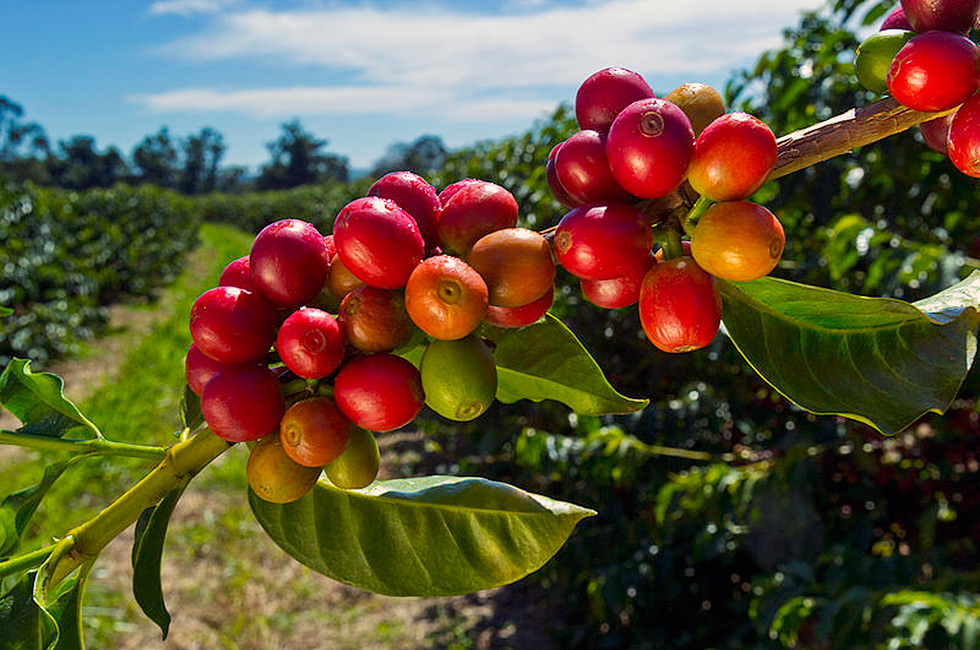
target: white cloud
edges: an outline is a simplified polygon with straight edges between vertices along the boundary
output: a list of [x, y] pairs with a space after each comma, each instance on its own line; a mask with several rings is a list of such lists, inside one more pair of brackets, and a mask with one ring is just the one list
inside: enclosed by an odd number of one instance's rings
[[216, 13], [234, 4], [237, 0], [157, 0], [150, 5], [149, 12], [152, 15], [174, 15], [187, 16], [199, 13]]
[[[425, 4], [410, 9], [381, 10], [371, 6], [283, 11], [256, 9], [223, 12], [205, 32], [167, 44], [160, 50], [168, 55], [198, 62], [263, 59], [324, 68], [324, 78], [341, 71], [355, 82], [340, 87], [237, 89], [184, 89], [133, 98], [156, 110], [232, 110], [265, 117], [322, 113], [349, 114], [369, 112], [430, 110], [446, 119], [487, 119], [491, 116], [538, 118], [557, 102], [547, 89], [561, 88], [564, 93], [594, 71], [607, 65], [621, 65], [642, 73], [656, 90], [658, 75], [686, 74], [694, 81], [712, 73], [725, 72], [780, 42], [782, 29], [797, 22], [800, 7], [821, 7], [824, 0], [701, 0], [686, 2], [659, 0], [611, 0], [572, 7], [555, 7], [508, 15], [466, 14]], [[217, 0], [161, 0], [155, 4], [208, 4]], [[537, 0], [515, 0], [513, 4], [533, 8]]]

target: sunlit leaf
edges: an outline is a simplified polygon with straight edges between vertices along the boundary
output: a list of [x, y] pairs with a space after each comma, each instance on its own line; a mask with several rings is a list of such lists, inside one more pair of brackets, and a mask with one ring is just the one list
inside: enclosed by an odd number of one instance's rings
[[60, 438], [71, 432], [73, 436], [81, 438], [101, 437], [98, 428], [80, 413], [73, 403], [64, 396], [62, 378], [50, 373], [35, 373], [30, 370], [30, 360], [13, 359], [0, 375], [0, 404], [16, 416], [23, 426], [16, 432], [31, 435]]
[[9, 555], [18, 545], [23, 533], [44, 496], [55, 482], [79, 457], [75, 457], [70, 459], [48, 465], [45, 469], [42, 479], [38, 484], [11, 494], [6, 497], [0, 505], [0, 558]]
[[980, 302], [980, 272], [975, 272], [968, 279], [916, 305], [889, 298], [867, 298], [771, 278], [745, 283], [720, 282], [724, 301], [724, 323], [733, 342], [756, 371], [778, 391], [800, 407], [817, 414], [838, 414], [867, 423], [888, 434], [900, 431], [926, 412], [942, 413], [952, 401], [975, 358]]
[[498, 370], [498, 388], [496, 398], [502, 402], [511, 403], [524, 399], [539, 401], [550, 399], [562, 402], [580, 415], [592, 415], [634, 412], [645, 408], [650, 400], [630, 398], [622, 395], [611, 386], [595, 360], [578, 339], [563, 323], [548, 313], [544, 320], [520, 329], [486, 328], [484, 335], [495, 343], [494, 357]]
[[286, 505], [271, 504], [249, 492], [250, 506], [264, 529], [286, 552], [310, 568], [339, 581], [382, 594], [408, 596], [437, 596], [461, 594], [510, 583], [538, 569], [560, 549], [580, 519], [595, 514], [592, 510], [523, 491], [512, 486], [480, 478], [435, 476], [379, 482], [363, 490], [344, 491], [322, 481], [302, 499]]

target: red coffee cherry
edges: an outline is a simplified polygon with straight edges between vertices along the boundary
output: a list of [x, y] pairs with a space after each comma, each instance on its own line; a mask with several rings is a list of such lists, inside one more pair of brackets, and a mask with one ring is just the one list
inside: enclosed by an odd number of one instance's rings
[[759, 188], [768, 176], [776, 162], [777, 152], [776, 138], [771, 129], [760, 120], [746, 113], [736, 112], [721, 116], [708, 125], [697, 138], [688, 171], [687, 180], [695, 191], [716, 201], [727, 201], [747, 198]]
[[257, 236], [250, 252], [250, 266], [254, 284], [263, 295], [279, 307], [294, 308], [312, 300], [324, 286], [327, 276], [327, 254], [322, 236], [312, 224], [296, 219], [284, 219], [268, 225]]
[[973, 29], [976, 24], [980, 7], [980, 0], [901, 0], [901, 8], [911, 28], [918, 32], [924, 32], [932, 30], [965, 33]]
[[555, 160], [555, 171], [560, 185], [577, 204], [617, 201], [627, 201], [631, 196], [617, 182], [610, 169], [605, 150], [605, 137], [595, 130], [583, 130], [576, 133], [563, 142]]
[[509, 329], [524, 327], [540, 320], [552, 306], [554, 298], [554, 287], [552, 286], [539, 298], [526, 305], [515, 307], [500, 307], [488, 305], [485, 323], [495, 327]]
[[414, 332], [414, 325], [406, 311], [404, 293], [400, 291], [379, 289], [368, 286], [362, 286], [349, 293], [341, 303], [338, 318], [338, 322], [346, 340], [357, 349], [368, 353], [389, 352], [407, 343]]
[[462, 338], [474, 330], [484, 318], [488, 303], [488, 290], [485, 282], [478, 272], [465, 262], [457, 258], [445, 254], [428, 258], [418, 265], [405, 286], [405, 307], [412, 321], [427, 334], [438, 339], [450, 340]]
[[932, 31], [916, 35], [900, 50], [891, 63], [886, 78], [889, 91], [895, 99], [908, 108], [925, 112], [942, 111], [956, 107], [977, 91], [980, 86], [980, 47], [964, 36], [942, 31]]
[[275, 337], [277, 321], [276, 309], [260, 295], [238, 287], [216, 287], [205, 292], [195, 302], [190, 313], [190, 332], [195, 345], [205, 354], [216, 361], [228, 364], [262, 360], [269, 350]]
[[473, 245], [466, 260], [483, 278], [488, 288], [489, 304], [504, 307], [516, 307], [525, 305], [539, 298], [554, 284], [555, 266], [549, 242], [539, 233], [523, 228], [509, 228], [496, 231], [484, 236]]
[[622, 276], [645, 262], [654, 242], [654, 234], [647, 221], [637, 209], [627, 204], [612, 203], [607, 205], [586, 205], [573, 209], [562, 218], [556, 230], [553, 243], [559, 263], [572, 274], [580, 278], [596, 280], [610, 279]]
[[599, 307], [607, 309], [616, 309], [626, 307], [634, 304], [638, 301], [643, 280], [648, 270], [653, 266], [655, 259], [652, 253], [649, 253], [646, 262], [620, 277], [604, 280], [595, 280], [581, 279], [581, 286], [584, 297], [591, 303]]
[[205, 386], [210, 379], [226, 366], [226, 365], [212, 359], [199, 350], [193, 343], [185, 356], [185, 377], [188, 385], [194, 393], [200, 396]]
[[619, 113], [627, 106], [635, 101], [654, 97], [654, 93], [641, 75], [621, 67], [610, 67], [595, 72], [582, 83], [577, 92], [575, 103], [576, 118], [580, 129], [589, 129], [601, 132], [606, 132]]
[[714, 277], [700, 268], [691, 257], [679, 257], [655, 264], [648, 272], [644, 279], [639, 300], [639, 313], [642, 327], [648, 339], [660, 350], [673, 353], [690, 351], [709, 345], [719, 329], [722, 309], [721, 299], [716, 287]]
[[438, 244], [436, 227], [441, 204], [435, 189], [422, 177], [410, 171], [396, 171], [384, 175], [369, 188], [367, 195], [393, 200], [414, 218], [425, 241], [430, 248]]
[[617, 117], [610, 128], [606, 143], [606, 151], [612, 173], [619, 184], [633, 195], [644, 198], [656, 198], [666, 195], [678, 187], [685, 177], [694, 146], [695, 136], [690, 121], [682, 110], [675, 105], [665, 100], [653, 98], [635, 102], [624, 109]]
[[232, 286], [242, 288], [251, 291], [256, 291], [252, 280], [249, 256], [243, 256], [234, 260], [224, 267], [219, 280], [218, 286]]
[[546, 166], [546, 180], [553, 195], [558, 202], [567, 207], [571, 208], [580, 205], [580, 202], [571, 197], [558, 179], [555, 163], [556, 156], [563, 143], [560, 143], [551, 149]]
[[955, 166], [966, 175], [980, 178], [980, 95], [974, 95], [965, 102], [955, 114], [950, 125], [948, 155]]
[[503, 187], [489, 182], [480, 181], [469, 183], [457, 190], [443, 205], [439, 218], [438, 229], [439, 239], [443, 247], [460, 254], [465, 255], [476, 241], [483, 236], [493, 231], [516, 226], [518, 215], [518, 205], [512, 194]]
[[440, 206], [444, 207], [455, 194], [462, 189], [471, 185], [477, 185], [486, 181], [470, 178], [466, 178], [454, 182], [447, 186], [439, 193], [438, 197], [440, 201]]
[[424, 405], [424, 398], [419, 371], [408, 361], [400, 357], [382, 353], [354, 359], [342, 367], [335, 380], [334, 389], [334, 399], [341, 412], [355, 425], [371, 431], [383, 432], [393, 430], [409, 424], [418, 414]]
[[282, 418], [280, 426], [280, 436], [283, 448], [287, 455], [298, 464], [307, 467], [324, 467], [342, 454], [349, 441], [353, 430], [353, 425], [341, 412], [332, 399], [325, 397], [312, 397], [297, 402], [288, 408]]
[[908, 20], [902, 7], [898, 6], [887, 15], [878, 31], [883, 31], [891, 29], [897, 29], [910, 31], [914, 30], [911, 24]]
[[377, 197], [364, 197], [350, 202], [340, 212], [333, 226], [334, 239], [340, 259], [348, 270], [365, 283], [383, 289], [397, 289], [403, 287], [413, 269], [424, 256], [425, 242], [413, 217], [391, 200]]
[[276, 341], [276, 348], [282, 360], [289, 369], [299, 377], [310, 379], [317, 379], [327, 376], [337, 368], [343, 359], [345, 340], [336, 319], [328, 313], [316, 308], [301, 308], [290, 315], [280, 326]]
[[751, 281], [767, 275], [777, 264], [782, 254], [785, 243], [784, 230], [775, 215], [763, 206], [745, 201], [733, 201], [714, 204], [702, 215], [691, 236], [691, 252], [694, 259], [701, 268], [715, 276], [734, 281]]
[[952, 121], [956, 113], [952, 113], [945, 116], [924, 122], [917, 125], [925, 143], [932, 150], [945, 156], [948, 152], [950, 132]]
[[225, 367], [206, 384], [201, 396], [201, 409], [208, 427], [218, 436], [230, 442], [256, 440], [276, 430], [284, 412], [284, 402], [279, 390], [279, 384], [274, 373], [264, 366], [251, 364], [241, 364]]

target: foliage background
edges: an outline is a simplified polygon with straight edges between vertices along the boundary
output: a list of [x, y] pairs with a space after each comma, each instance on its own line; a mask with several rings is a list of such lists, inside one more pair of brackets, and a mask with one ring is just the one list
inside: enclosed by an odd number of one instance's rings
[[[653, 401], [643, 413], [629, 417], [579, 418], [552, 404], [498, 406], [476, 422], [460, 426], [429, 414], [423, 424], [437, 453], [421, 457], [412, 471], [486, 475], [597, 509], [601, 515], [583, 524], [563, 551], [533, 578], [545, 586], [561, 624], [554, 626], [562, 648], [975, 648], [980, 600], [977, 541], [980, 537], [977, 380], [973, 372], [945, 417], [927, 416], [893, 439], [839, 418], [809, 416], [779, 397], [749, 369], [723, 335], [704, 350], [678, 357], [659, 353], [642, 338], [635, 309], [600, 311], [582, 301], [575, 279], [560, 273], [554, 311], [584, 340], [619, 391]], [[170, 278], [181, 251], [194, 244], [197, 218], [236, 226], [252, 234], [277, 217], [303, 216], [327, 231], [340, 206], [366, 192], [370, 178], [348, 183], [338, 179], [288, 190], [208, 194], [191, 200], [147, 187], [71, 194], [19, 185], [4, 188], [0, 240], [36, 246], [0, 260], [0, 291], [25, 290], [0, 302], [16, 306], [16, 316], [4, 320], [1, 354], [65, 353], [63, 316], [79, 328], [97, 328], [101, 307], [121, 291], [139, 294]], [[950, 285], [980, 265], [976, 184], [926, 147], [914, 129], [769, 184], [755, 198], [777, 213], [788, 235], [786, 253], [774, 275], [866, 295], [884, 295], [913, 300]], [[754, 69], [737, 72], [725, 90], [730, 107], [757, 114], [780, 135], [877, 99], [858, 87], [851, 68], [854, 48], [893, 4], [876, 0], [836, 0], [785, 32], [783, 46], [761, 56]], [[555, 224], [564, 212], [549, 194], [543, 172], [549, 149], [576, 130], [571, 108], [562, 105], [550, 119], [515, 137], [447, 153], [427, 176], [438, 189], [465, 176], [496, 181], [516, 194], [524, 224], [538, 230]], [[121, 243], [110, 259], [126, 259], [127, 247], [149, 254], [128, 256], [145, 265], [120, 268], [77, 254], [90, 241]], [[24, 323], [25, 314], [59, 314], [43, 324]], [[96, 224], [111, 224], [110, 233], [87, 234]], [[65, 266], [68, 250], [84, 269]], [[53, 236], [65, 224], [64, 244]]]

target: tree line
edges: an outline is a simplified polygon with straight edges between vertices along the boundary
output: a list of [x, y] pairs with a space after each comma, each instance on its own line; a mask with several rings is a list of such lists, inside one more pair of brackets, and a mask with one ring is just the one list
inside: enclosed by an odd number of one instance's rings
[[[227, 147], [223, 135], [213, 127], [203, 127], [198, 133], [177, 137], [165, 126], [142, 139], [127, 157], [115, 145], [99, 150], [92, 135], [76, 135], [53, 144], [41, 124], [25, 119], [23, 106], [0, 94], [0, 176], [19, 182], [29, 181], [39, 185], [81, 190], [124, 183], [134, 185], [149, 184], [194, 195], [218, 191], [278, 190], [316, 183], [347, 183], [353, 174], [347, 158], [328, 151], [328, 140], [318, 138], [304, 128], [299, 119], [283, 123], [278, 138], [266, 145], [271, 158], [253, 176], [245, 166], [221, 164]], [[393, 143], [368, 173], [377, 177], [389, 171], [407, 169], [422, 174], [441, 168], [449, 152], [439, 136], [424, 135], [409, 143]]]

